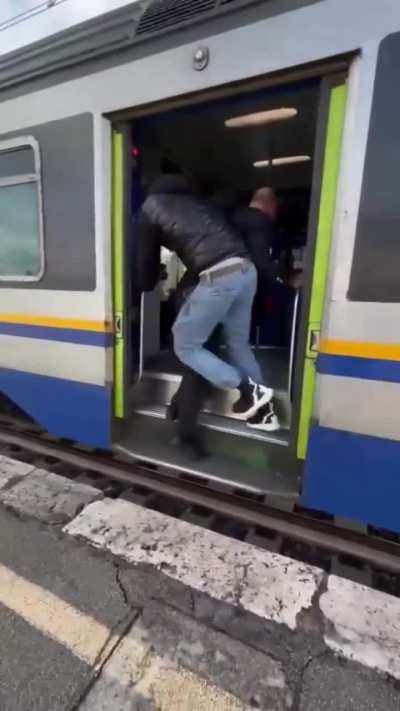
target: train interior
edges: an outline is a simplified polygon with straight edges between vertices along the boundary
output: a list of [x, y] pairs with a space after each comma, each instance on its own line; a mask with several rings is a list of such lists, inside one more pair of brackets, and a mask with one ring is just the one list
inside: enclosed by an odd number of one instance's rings
[[[248, 204], [255, 190], [265, 186], [275, 188], [279, 199], [279, 212], [276, 227], [276, 243], [270, 257], [280, 263], [284, 282], [294, 274], [301, 275], [306, 251], [320, 87], [318, 80], [269, 89], [144, 117], [131, 122], [132, 149], [131, 220], [132, 231], [128, 238], [134, 242], [137, 216], [149, 185], [160, 174], [177, 171], [189, 176], [204, 197], [228, 211]], [[269, 450], [267, 443], [288, 448], [292, 415], [292, 394], [296, 363], [296, 348], [301, 305], [301, 287], [295, 288], [288, 283], [276, 284], [268, 294], [257, 294], [251, 331], [251, 344], [262, 367], [266, 384], [274, 388], [276, 408], [280, 423], [279, 431], [267, 432], [251, 429], [232, 415], [232, 405], [237, 396], [236, 392], [210, 391], [201, 415], [201, 425], [206, 428], [210, 457], [189, 463], [174, 442], [174, 425], [166, 420], [166, 409], [180, 382], [182, 366], [174, 355], [171, 330], [176, 313], [175, 301], [176, 289], [184, 270], [176, 255], [162, 250], [163, 278], [154, 291], [141, 297], [139, 322], [139, 297], [131, 284], [131, 363], [129, 406], [131, 416], [125, 425], [119, 446], [122, 450], [190, 472], [200, 473], [210, 479], [228, 479], [255, 491], [270, 489], [278, 495], [295, 492], [298, 486], [297, 477], [287, 466], [281, 475]], [[223, 338], [220, 347], [220, 357], [225, 358]]]

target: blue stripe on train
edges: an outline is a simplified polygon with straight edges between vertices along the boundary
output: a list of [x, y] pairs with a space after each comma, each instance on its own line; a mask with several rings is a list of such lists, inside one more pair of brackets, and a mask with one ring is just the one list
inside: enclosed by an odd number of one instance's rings
[[400, 532], [400, 515], [399, 511], [400, 491], [400, 442], [317, 426], [313, 426], [310, 435], [302, 499], [302, 504], [306, 507], [361, 521], [379, 528]]
[[0, 368], [0, 393], [5, 395], [34, 419], [38, 423], [52, 434], [93, 446], [107, 449], [111, 447], [111, 422], [112, 402], [111, 387], [88, 384], [8, 369]]
[[113, 346], [113, 334], [108, 332], [89, 331], [77, 329], [70, 329], [31, 325], [20, 324], [0, 323], [0, 334], [5, 335], [63, 342], [85, 345], [105, 347]]
[[317, 359], [317, 371], [322, 374], [332, 375], [345, 377], [392, 382], [400, 382], [400, 361], [392, 361], [377, 359], [372, 359], [359, 357], [343, 356], [320, 353]]

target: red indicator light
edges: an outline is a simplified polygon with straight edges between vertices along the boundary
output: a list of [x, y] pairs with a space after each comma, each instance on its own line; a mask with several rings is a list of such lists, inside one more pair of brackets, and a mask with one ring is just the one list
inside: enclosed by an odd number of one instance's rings
[[132, 155], [134, 158], [138, 158], [140, 153], [138, 148], [136, 146], [132, 148]]

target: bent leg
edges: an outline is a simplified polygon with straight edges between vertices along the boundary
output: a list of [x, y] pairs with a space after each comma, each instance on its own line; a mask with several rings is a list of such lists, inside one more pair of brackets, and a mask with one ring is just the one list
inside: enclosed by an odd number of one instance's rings
[[218, 324], [224, 320], [238, 291], [235, 286], [230, 289], [200, 284], [192, 293], [181, 310], [173, 327], [175, 352], [178, 358], [187, 366], [217, 387], [224, 389], [233, 389], [239, 387], [241, 376], [237, 370], [209, 351], [204, 345]]
[[229, 360], [231, 364], [240, 371], [242, 377], [249, 377], [257, 383], [261, 385], [263, 379], [261, 370], [253, 351], [250, 346], [250, 333], [253, 303], [257, 287], [257, 276], [255, 268], [253, 267], [246, 272], [245, 277], [241, 291], [231, 306], [226, 316], [223, 324]]

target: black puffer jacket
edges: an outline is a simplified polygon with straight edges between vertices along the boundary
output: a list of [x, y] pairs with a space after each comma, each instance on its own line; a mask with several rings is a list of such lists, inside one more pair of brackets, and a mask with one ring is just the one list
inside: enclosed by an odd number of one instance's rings
[[196, 276], [202, 271], [228, 258], [235, 256], [247, 257], [247, 250], [239, 233], [228, 224], [221, 209], [198, 199], [191, 194], [186, 180], [179, 176], [165, 176], [158, 179], [151, 189], [143, 205], [139, 221], [139, 230], [136, 255], [137, 275], [137, 284], [142, 290], [149, 291], [154, 288], [158, 280], [160, 264], [160, 247], [164, 246], [177, 254], [191, 275]]

